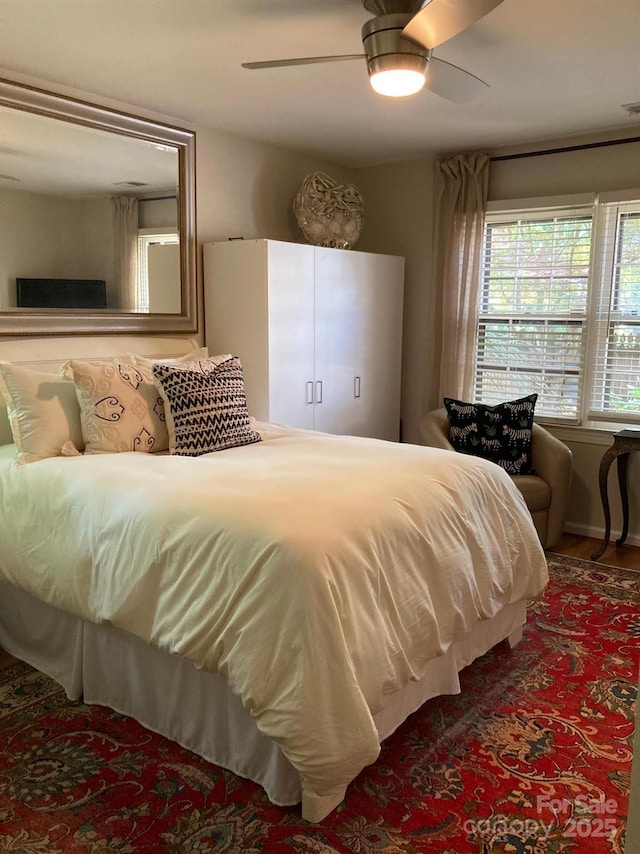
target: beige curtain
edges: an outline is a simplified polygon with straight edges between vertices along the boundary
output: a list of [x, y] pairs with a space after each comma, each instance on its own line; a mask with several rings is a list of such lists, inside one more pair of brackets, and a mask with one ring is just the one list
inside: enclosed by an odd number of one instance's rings
[[479, 283], [485, 210], [488, 191], [489, 155], [476, 153], [468, 155], [464, 154], [436, 161], [436, 208], [435, 231], [436, 263], [436, 284], [440, 291], [442, 331], [439, 393], [441, 407], [444, 395], [470, 401], [473, 394], [475, 367], [475, 344], [477, 332]]
[[112, 196], [115, 264], [115, 273], [119, 297], [119, 310], [126, 312], [136, 312], [138, 308], [137, 286], [138, 280], [138, 199], [130, 196]]

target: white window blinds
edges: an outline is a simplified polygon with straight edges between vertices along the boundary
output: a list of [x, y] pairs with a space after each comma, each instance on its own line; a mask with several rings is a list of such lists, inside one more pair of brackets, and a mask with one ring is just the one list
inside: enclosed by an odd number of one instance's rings
[[629, 202], [610, 201], [575, 207], [534, 209], [486, 214], [476, 359], [476, 401], [495, 403], [537, 392], [536, 416], [567, 423], [584, 424], [589, 422], [640, 423], [640, 200]]
[[579, 418], [582, 373], [581, 366], [585, 339], [592, 230], [591, 210], [567, 209], [487, 217], [485, 232], [484, 259], [480, 301], [476, 375], [476, 399], [490, 404], [538, 392], [536, 413], [576, 423]]
[[601, 420], [623, 422], [640, 421], [640, 202], [623, 204], [609, 203], [599, 206], [599, 236], [594, 264], [594, 275], [592, 367], [589, 419], [596, 421]]

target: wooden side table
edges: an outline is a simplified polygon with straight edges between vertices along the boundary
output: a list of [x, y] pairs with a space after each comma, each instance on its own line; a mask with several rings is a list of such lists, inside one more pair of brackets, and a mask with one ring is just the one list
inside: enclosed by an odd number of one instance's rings
[[613, 460], [617, 458], [618, 479], [623, 515], [623, 527], [620, 538], [615, 542], [618, 546], [624, 543], [628, 535], [629, 509], [627, 481], [627, 470], [630, 452], [640, 451], [640, 430], [626, 429], [613, 434], [614, 443], [604, 454], [600, 464], [599, 473], [599, 485], [605, 521], [605, 533], [602, 545], [592, 556], [592, 560], [597, 561], [606, 549], [609, 543], [611, 528], [610, 508], [608, 498], [608, 473]]

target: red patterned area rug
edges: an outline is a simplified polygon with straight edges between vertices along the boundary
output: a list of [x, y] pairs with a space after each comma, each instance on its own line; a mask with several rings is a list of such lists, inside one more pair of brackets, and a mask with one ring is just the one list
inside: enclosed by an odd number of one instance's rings
[[334, 854], [410, 854], [414, 852], [554, 854], [623, 851], [631, 765], [640, 635], [640, 573], [550, 555], [551, 583], [543, 598], [533, 604], [522, 643], [512, 651], [503, 643], [464, 671], [462, 694], [430, 701], [384, 743], [380, 758], [350, 786], [345, 803], [319, 826], [302, 822], [298, 809], [271, 806], [260, 788], [204, 761], [110, 710], [71, 703], [54, 683], [20, 662], [0, 671], [0, 852], [27, 854], [132, 854], [136, 852], [190, 854], [212, 852]]

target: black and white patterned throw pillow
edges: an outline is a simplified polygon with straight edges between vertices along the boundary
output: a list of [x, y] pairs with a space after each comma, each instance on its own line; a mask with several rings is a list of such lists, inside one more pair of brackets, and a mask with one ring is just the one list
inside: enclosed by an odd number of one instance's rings
[[532, 474], [531, 446], [534, 412], [537, 394], [533, 394], [519, 399], [502, 403], [494, 406], [469, 403], [449, 398], [444, 398], [450, 425], [449, 439], [454, 449], [460, 452], [482, 457], [499, 465], [511, 475], [522, 474]]
[[261, 441], [260, 433], [253, 430], [247, 408], [242, 367], [237, 357], [231, 357], [220, 363], [205, 359], [183, 366], [179, 364], [166, 365], [153, 364], [153, 372], [158, 390], [164, 399], [170, 450], [171, 454], [194, 456], [249, 444]]

